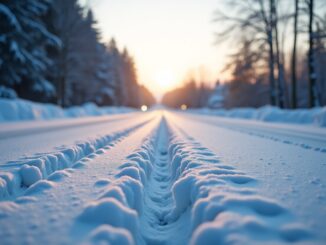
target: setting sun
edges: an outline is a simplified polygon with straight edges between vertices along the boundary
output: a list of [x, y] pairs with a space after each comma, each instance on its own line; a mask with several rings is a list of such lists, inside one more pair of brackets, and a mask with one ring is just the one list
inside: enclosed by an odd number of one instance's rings
[[164, 89], [162, 90], [167, 90], [172, 88], [176, 86], [177, 82], [177, 80], [176, 76], [172, 71], [168, 70], [163, 70], [158, 72], [157, 72], [154, 77], [155, 81], [159, 88]]

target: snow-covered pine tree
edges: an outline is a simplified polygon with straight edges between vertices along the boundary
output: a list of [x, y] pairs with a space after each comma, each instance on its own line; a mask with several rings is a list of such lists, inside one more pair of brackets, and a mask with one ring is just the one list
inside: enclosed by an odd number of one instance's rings
[[37, 99], [41, 100], [45, 97], [54, 96], [55, 90], [51, 83], [46, 79], [45, 74], [47, 67], [52, 62], [47, 58], [46, 46], [59, 46], [60, 42], [58, 38], [52, 34], [46, 29], [42, 18], [47, 11], [50, 3], [50, 0], [9, 0], [0, 2], [0, 84], [10, 88], [14, 88], [20, 97], [31, 99]]
[[121, 54], [117, 46], [116, 42], [114, 38], [112, 38], [109, 43], [107, 47], [107, 51], [109, 56], [109, 63], [110, 75], [109, 79], [113, 82], [110, 82], [115, 85], [115, 92], [114, 90], [116, 104], [119, 105], [125, 105], [126, 97], [127, 97], [126, 88], [123, 70], [122, 65], [122, 59]]
[[81, 104], [88, 101], [94, 101], [96, 94], [99, 80], [98, 75], [98, 69], [100, 69], [101, 56], [99, 48], [99, 33], [95, 26], [96, 23], [91, 10], [85, 11], [79, 4], [77, 0], [57, 0], [53, 2], [47, 23], [48, 27], [62, 40], [62, 46], [60, 49], [52, 50], [51, 55], [55, 65], [49, 71], [49, 75], [56, 85], [58, 92], [58, 105], [67, 106]]
[[95, 100], [97, 104], [102, 105], [116, 105], [116, 99], [115, 92], [116, 86], [114, 78], [113, 70], [111, 68], [111, 59], [110, 54], [104, 44], [100, 44], [98, 45], [98, 49], [99, 59], [100, 59], [96, 74], [98, 81], [99, 81], [96, 88], [96, 98]]
[[130, 56], [128, 51], [125, 47], [122, 53], [122, 73], [124, 74], [124, 78], [125, 90], [126, 96], [124, 101], [124, 105], [132, 107], [139, 107], [140, 105], [140, 101], [139, 86], [137, 81], [137, 77], [135, 65], [133, 58]]
[[79, 48], [79, 52], [81, 57], [80, 64], [81, 68], [82, 68], [79, 79], [75, 81], [80, 90], [82, 95], [79, 99], [79, 101], [74, 101], [74, 104], [80, 104], [86, 101], [95, 101], [95, 95], [99, 86], [101, 85], [101, 80], [98, 76], [98, 72], [101, 68], [102, 57], [99, 48], [100, 43], [99, 40], [99, 33], [96, 27], [96, 22], [93, 15], [92, 11], [88, 10], [84, 19], [80, 34], [81, 36], [78, 40]]

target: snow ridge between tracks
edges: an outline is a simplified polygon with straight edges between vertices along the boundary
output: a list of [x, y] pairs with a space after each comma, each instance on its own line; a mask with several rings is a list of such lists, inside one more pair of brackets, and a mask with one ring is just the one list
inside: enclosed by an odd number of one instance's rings
[[95, 182], [95, 186], [100, 188], [100, 193], [98, 198], [88, 203], [83, 211], [77, 219], [80, 222], [90, 225], [91, 227], [85, 241], [88, 244], [116, 244], [123, 245], [146, 244], [140, 232], [139, 217], [142, 214], [144, 206], [143, 199], [146, 186], [153, 169], [154, 153], [155, 142], [157, 138], [157, 129], [154, 129], [143, 141], [142, 145], [126, 158], [126, 162], [120, 165], [114, 179], [102, 179]]

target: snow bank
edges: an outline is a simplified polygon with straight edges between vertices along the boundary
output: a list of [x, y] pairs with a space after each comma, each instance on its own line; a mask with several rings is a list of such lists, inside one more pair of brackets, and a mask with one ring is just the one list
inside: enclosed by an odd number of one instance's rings
[[212, 115], [224, 117], [234, 118], [249, 119], [270, 122], [294, 123], [299, 124], [313, 124], [320, 127], [326, 127], [326, 107], [309, 109], [302, 109], [290, 110], [280, 109], [276, 107], [269, 106], [265, 106], [257, 109], [251, 108], [240, 108], [227, 110], [223, 109], [210, 109], [206, 108], [200, 109], [194, 109], [188, 110], [191, 112], [208, 115]]
[[9, 121], [32, 120], [43, 120], [61, 118], [68, 118], [90, 116], [96, 116], [109, 114], [126, 113], [131, 112], [136, 110], [125, 107], [99, 107], [92, 103], [87, 103], [82, 106], [76, 106], [65, 109], [62, 109], [61, 107], [51, 104], [47, 104], [37, 103], [25, 100], [19, 99], [8, 99], [0, 98], [0, 121]]
[[171, 139], [169, 152], [174, 182], [172, 186], [172, 191], [174, 206], [166, 218], [169, 223], [182, 219], [181, 217], [190, 213], [189, 244], [195, 245], [236, 244], [261, 244], [265, 242], [267, 237], [270, 244], [279, 244], [310, 241], [314, 240], [312, 233], [301, 224], [296, 223], [295, 219], [288, 208], [275, 200], [269, 199], [257, 194], [255, 190], [258, 180], [241, 172], [230, 166], [222, 164], [218, 156], [191, 138], [187, 138], [179, 129], [174, 129], [175, 134]]

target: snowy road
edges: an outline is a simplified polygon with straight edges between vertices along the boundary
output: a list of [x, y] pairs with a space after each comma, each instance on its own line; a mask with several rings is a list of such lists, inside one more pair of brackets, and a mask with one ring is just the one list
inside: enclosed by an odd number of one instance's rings
[[326, 130], [315, 127], [265, 123], [165, 111], [155, 111], [146, 113], [134, 113], [104, 117], [11, 124], [2, 124], [0, 131], [0, 244], [100, 244], [187, 244], [324, 244], [326, 240], [324, 229], [326, 222]]

